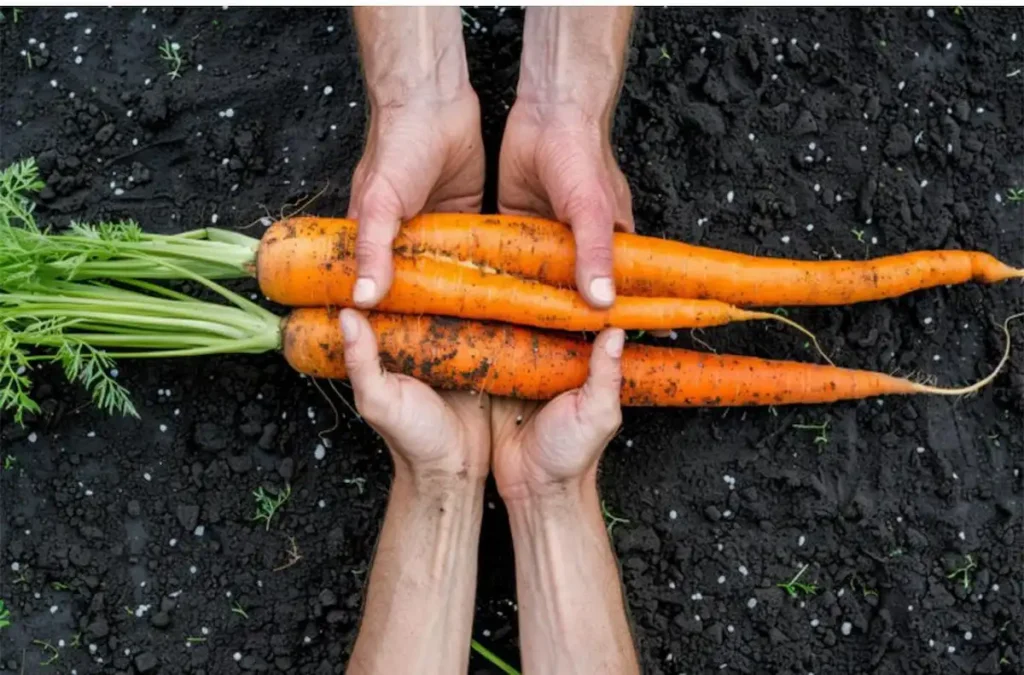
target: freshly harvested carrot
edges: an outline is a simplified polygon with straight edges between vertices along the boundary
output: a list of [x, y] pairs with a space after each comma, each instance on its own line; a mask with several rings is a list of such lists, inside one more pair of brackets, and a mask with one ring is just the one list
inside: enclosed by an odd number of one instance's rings
[[[380, 311], [408, 314], [426, 314], [495, 321], [565, 331], [596, 331], [610, 326], [631, 330], [662, 330], [718, 326], [740, 321], [773, 320], [795, 327], [817, 344], [813, 334], [795, 322], [775, 314], [742, 309], [716, 300], [619, 296], [612, 307], [604, 311], [590, 307], [577, 292], [475, 266], [452, 259], [440, 259], [428, 256], [395, 257], [392, 287], [376, 308]], [[357, 273], [354, 255], [355, 231], [341, 230], [326, 249], [318, 220], [275, 223], [262, 239], [255, 272], [263, 293], [274, 302], [293, 307], [354, 306], [352, 295]]]
[[[586, 381], [591, 344], [516, 326], [444, 318], [368, 313], [368, 319], [377, 336], [382, 363], [386, 370], [404, 373], [439, 388], [473, 390], [525, 399], [545, 400], [582, 385]], [[927, 394], [959, 396], [974, 392], [992, 381], [1008, 360], [1010, 340], [1005, 324], [1006, 348], [996, 369], [980, 382], [964, 388], [939, 388], [875, 372], [742, 356], [708, 354], [683, 349], [627, 344], [622, 357], [623, 382], [620, 402], [626, 406], [746, 406], [827, 403], [841, 400], [900, 394]], [[295, 370], [314, 377], [345, 379], [343, 338], [338, 327], [338, 310], [304, 308], [293, 310], [283, 324], [283, 356]]]
[[[989, 284], [1024, 276], [1024, 270], [1011, 267], [984, 252], [953, 250], [919, 251], [861, 261], [810, 261], [754, 256], [634, 234], [614, 233], [614, 278], [618, 294], [629, 296], [714, 299], [737, 306], [840, 305], [895, 297], [925, 288], [976, 281]], [[393, 247], [400, 256], [428, 256], [456, 260], [561, 287], [575, 286], [575, 243], [570, 229], [561, 223], [533, 217], [466, 214], [424, 214], [404, 223]], [[290, 256], [310, 255], [309, 264], [330, 262], [333, 242], [344, 242], [346, 252], [354, 243], [356, 224], [351, 220], [302, 216], [274, 224], [263, 239], [280, 239], [282, 230], [308, 240], [289, 249]], [[260, 256], [269, 255], [268, 246], [261, 246]]]

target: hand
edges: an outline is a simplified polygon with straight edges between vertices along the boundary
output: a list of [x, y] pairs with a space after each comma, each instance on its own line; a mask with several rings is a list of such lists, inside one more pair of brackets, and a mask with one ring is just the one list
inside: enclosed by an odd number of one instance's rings
[[621, 88], [633, 11], [631, 7], [530, 7], [525, 16], [518, 96], [510, 111], [499, 157], [498, 205], [502, 212], [549, 217], [568, 224], [574, 232], [576, 247], [576, 285], [585, 300], [594, 308], [608, 308], [615, 298], [612, 268], [612, 230], [634, 231], [630, 190], [613, 154], [610, 138], [613, 114]]
[[583, 387], [562, 394], [546, 404], [495, 398], [491, 404], [491, 425], [492, 467], [497, 487], [506, 503], [547, 496], [571, 488], [596, 486], [596, 470], [602, 452], [621, 424], [620, 392], [621, 386], [621, 363], [625, 334], [621, 329], [607, 329], [596, 338], [591, 356], [588, 378]]
[[354, 304], [365, 309], [376, 305], [389, 289], [392, 278], [392, 244], [401, 223], [422, 212], [479, 212], [482, 202], [485, 166], [478, 98], [469, 83], [460, 13], [457, 7], [357, 7], [353, 11], [366, 79], [371, 111], [364, 152], [353, 174], [348, 217], [359, 222], [355, 253], [359, 277], [353, 291]]
[[371, 427], [381, 435], [391, 451], [396, 466], [396, 477], [411, 477], [416, 481], [420, 480], [449, 482], [482, 481], [487, 477], [490, 452], [490, 400], [488, 396], [466, 392], [436, 392], [427, 385], [406, 375], [384, 371], [379, 359], [377, 338], [365, 317], [358, 310], [344, 309], [340, 318], [344, 341], [345, 364], [355, 397], [356, 408]]
[[593, 306], [603, 308], [612, 305], [615, 295], [612, 268], [612, 236], [614, 229], [632, 232], [634, 227], [629, 186], [613, 155], [608, 134], [602, 121], [590, 116], [575, 104], [549, 106], [517, 101], [510, 110], [499, 158], [498, 204], [500, 212], [535, 215], [562, 221], [572, 227], [576, 243], [576, 284], [586, 301]]

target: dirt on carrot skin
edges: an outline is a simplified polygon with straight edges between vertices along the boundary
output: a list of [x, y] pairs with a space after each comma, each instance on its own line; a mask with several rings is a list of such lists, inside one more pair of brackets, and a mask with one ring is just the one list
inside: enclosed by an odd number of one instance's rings
[[[1021, 662], [1019, 557], [1024, 445], [1024, 361], [1015, 358], [995, 385], [964, 401], [928, 397], [758, 410], [630, 410], [601, 467], [601, 493], [610, 512], [627, 520], [612, 531], [646, 672], [844, 673], [1011, 673]], [[229, 673], [237, 669], [319, 675], [342, 672], [358, 623], [363, 588], [387, 494], [391, 470], [383, 443], [339, 401], [340, 425], [312, 383], [293, 374], [278, 355], [119, 364], [119, 378], [136, 393], [142, 421], [105, 418], [56, 376], [39, 380], [44, 413], [24, 430], [0, 419], [0, 496], [0, 591], [14, 622], [0, 633], [0, 673]], [[622, 100], [616, 112], [614, 149], [631, 184], [639, 232], [749, 253], [807, 258], [856, 258], [926, 248], [982, 249], [1016, 265], [1024, 261], [1021, 205], [1008, 202], [1006, 190], [1022, 185], [1024, 106], [1013, 71], [1024, 47], [1021, 10], [945, 9], [896, 10], [639, 10]], [[315, 213], [344, 215], [350, 175], [361, 150], [366, 113], [348, 15], [342, 10], [101, 9], [53, 10], [25, 8], [17, 24], [0, 23], [0, 160], [36, 154], [49, 182], [38, 213], [47, 224], [128, 216], [157, 232], [243, 225], [312, 195], [327, 178], [333, 185], [315, 205]], [[1001, 353], [1000, 321], [1023, 307], [1019, 283], [928, 290], [896, 301], [788, 312], [832, 348], [839, 365], [936, 375], [941, 384], [965, 383], [985, 374]], [[471, 75], [482, 100], [489, 173], [486, 199], [493, 208], [497, 149], [516, 82], [522, 12], [466, 8]], [[489, 488], [484, 515], [474, 637], [508, 661], [518, 662], [512, 548], [500, 498]], [[813, 360], [802, 339], [783, 327], [748, 323], [698, 335], [720, 352]], [[293, 487], [269, 531], [254, 521], [253, 489]], [[793, 600], [774, 584], [790, 579], [805, 565], [818, 594]], [[182, 78], [170, 79], [157, 47], [167, 35], [184, 51]], [[35, 639], [55, 645], [61, 659], [49, 668]], [[498, 672], [474, 656], [471, 673]], [[673, 345], [704, 349], [683, 332]], [[1015, 327], [1014, 354], [1024, 351], [1024, 333]], [[255, 281], [232, 286], [256, 294]]]

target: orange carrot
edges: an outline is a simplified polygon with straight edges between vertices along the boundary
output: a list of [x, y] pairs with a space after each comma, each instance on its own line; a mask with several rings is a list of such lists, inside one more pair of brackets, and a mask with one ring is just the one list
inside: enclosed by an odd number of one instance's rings
[[[444, 315], [568, 331], [596, 331], [609, 326], [632, 330], [658, 330], [718, 326], [737, 321], [774, 320], [793, 326], [817, 342], [807, 330], [787, 318], [771, 313], [746, 310], [719, 301], [706, 299], [619, 297], [607, 311], [591, 308], [576, 291], [489, 270], [451, 258], [443, 259], [430, 256], [399, 256], [395, 257], [392, 287], [375, 309], [394, 313]], [[274, 302], [294, 307], [335, 306], [353, 307], [352, 292], [356, 280], [355, 231], [351, 228], [331, 228], [336, 221], [294, 219], [273, 224], [262, 239], [257, 259], [256, 275], [263, 293]]]
[[[617, 232], [614, 236], [614, 273], [617, 292], [623, 296], [705, 298], [740, 306], [813, 305], [840, 305], [895, 297], [924, 288], [970, 282], [994, 283], [1013, 278], [1024, 278], [1024, 270], [1008, 266], [987, 253], [955, 250], [920, 251], [862, 261], [809, 261], [753, 256], [657, 238]], [[575, 287], [575, 244], [570, 230], [561, 223], [532, 217], [465, 214], [424, 214], [404, 224], [394, 244], [395, 252], [403, 256], [426, 256], [456, 260], [561, 287]], [[354, 246], [356, 224], [344, 219], [303, 217], [277, 223], [267, 235], [277, 239], [282, 228], [300, 233], [302, 237], [325, 239], [325, 244], [307, 244], [292, 254], [314, 255], [317, 263], [330, 262], [328, 242], [345, 242], [345, 251]]]
[[[368, 317], [378, 339], [382, 363], [387, 370], [404, 373], [439, 388], [472, 390], [525, 399], [545, 400], [582, 385], [586, 380], [591, 344], [522, 327], [437, 317], [368, 313]], [[736, 406], [805, 404], [899, 394], [963, 395], [977, 390], [992, 381], [1009, 357], [1009, 336], [1007, 332], [1006, 348], [998, 367], [982, 381], [968, 387], [947, 390], [879, 373], [820, 365], [729, 355], [716, 355], [682, 349], [626, 344], [622, 359], [623, 382], [620, 402], [627, 406]], [[283, 324], [282, 344], [285, 357], [293, 368], [312, 377], [344, 379], [343, 343], [336, 310], [306, 308], [294, 310]]]

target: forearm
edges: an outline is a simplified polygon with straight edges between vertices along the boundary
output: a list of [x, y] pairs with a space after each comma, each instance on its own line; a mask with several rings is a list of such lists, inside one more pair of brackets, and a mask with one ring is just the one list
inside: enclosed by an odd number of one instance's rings
[[428, 675], [465, 672], [468, 664], [476, 582], [477, 553], [482, 515], [483, 481], [471, 478], [455, 479], [423, 484], [399, 469], [396, 475], [370, 575], [363, 619], [347, 672], [360, 675], [412, 672]]
[[507, 504], [514, 544], [523, 667], [526, 674], [557, 673], [567, 675], [575, 673], [591, 675], [639, 673], [639, 666], [628, 622], [619, 573], [601, 514], [596, 486], [591, 479], [582, 488], [574, 487], [555, 495], [517, 500]]
[[355, 7], [352, 12], [371, 108], [404, 105], [411, 100], [439, 103], [450, 102], [470, 89], [460, 11], [458, 7]]
[[609, 123], [621, 88], [633, 13], [632, 7], [531, 7], [526, 10], [520, 75], [517, 98], [525, 102], [545, 106], [576, 105], [603, 122]]

